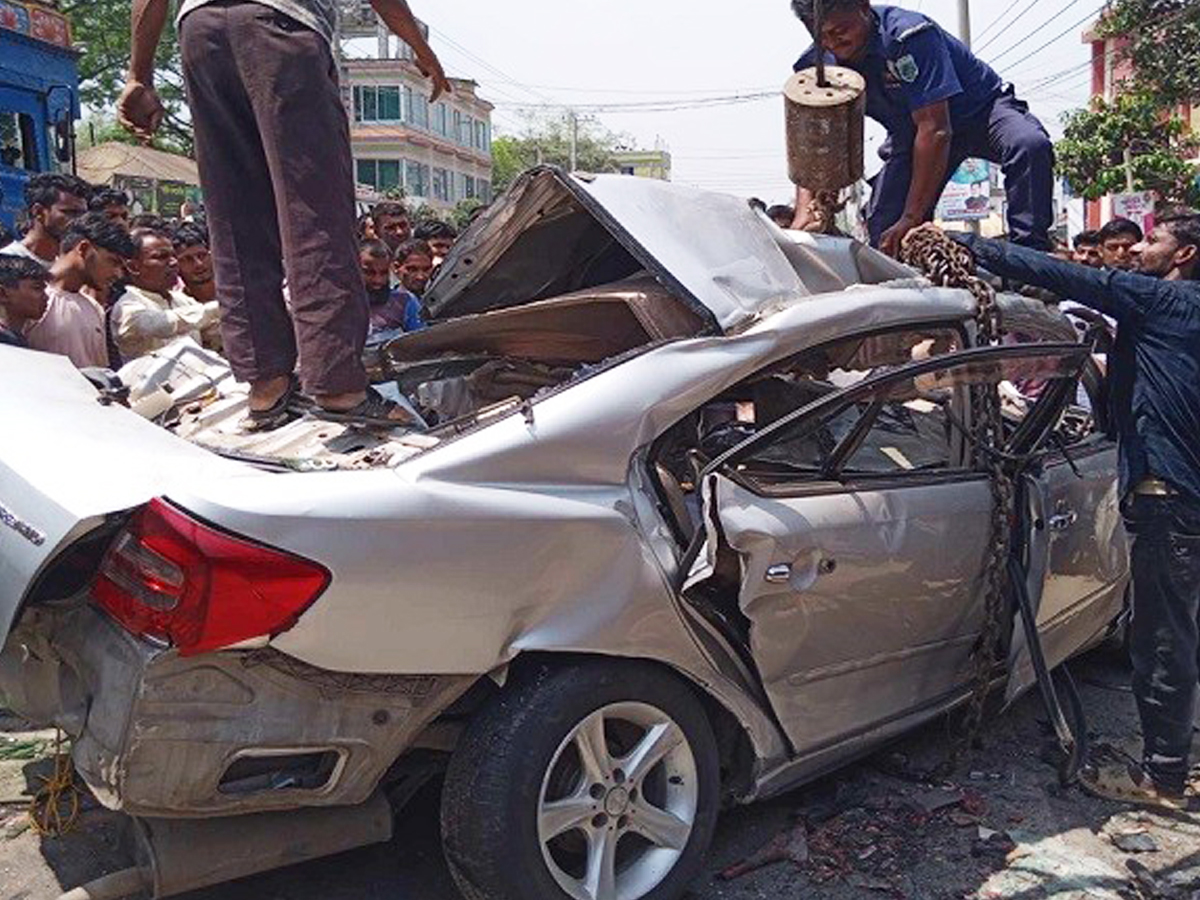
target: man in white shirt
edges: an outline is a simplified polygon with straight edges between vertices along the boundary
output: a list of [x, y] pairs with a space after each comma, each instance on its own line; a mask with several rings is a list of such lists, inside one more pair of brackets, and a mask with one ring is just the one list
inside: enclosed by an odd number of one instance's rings
[[104, 292], [124, 273], [124, 260], [134, 252], [129, 235], [121, 225], [108, 219], [103, 213], [88, 213], [75, 220], [67, 229], [61, 242], [60, 253], [50, 270], [50, 283], [47, 289], [48, 303], [45, 315], [27, 331], [26, 337], [31, 348], [66, 355], [78, 367], [108, 367], [109, 361], [105, 331], [105, 312], [99, 303], [82, 292], [85, 287]]
[[76, 176], [58, 173], [41, 173], [31, 177], [24, 190], [30, 227], [23, 240], [13, 242], [0, 249], [0, 254], [23, 256], [33, 260], [49, 270], [58, 254], [63, 236], [73, 220], [87, 211], [88, 184]]
[[154, 352], [181, 336], [189, 336], [198, 343], [206, 344], [204, 332], [212, 332], [220, 319], [216, 301], [201, 303], [175, 288], [179, 278], [179, 266], [171, 234], [152, 228], [137, 228], [130, 234], [135, 253], [126, 261], [126, 270], [131, 282], [112, 309], [109, 325], [123, 360], [127, 362]]

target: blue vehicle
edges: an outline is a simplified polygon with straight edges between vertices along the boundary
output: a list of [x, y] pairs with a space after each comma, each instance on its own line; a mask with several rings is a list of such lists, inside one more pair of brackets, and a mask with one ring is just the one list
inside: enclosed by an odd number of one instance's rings
[[78, 53], [71, 47], [69, 23], [61, 13], [42, 3], [0, 0], [0, 222], [13, 229], [24, 212], [24, 185], [33, 174], [50, 171], [74, 171], [74, 123], [79, 115]]

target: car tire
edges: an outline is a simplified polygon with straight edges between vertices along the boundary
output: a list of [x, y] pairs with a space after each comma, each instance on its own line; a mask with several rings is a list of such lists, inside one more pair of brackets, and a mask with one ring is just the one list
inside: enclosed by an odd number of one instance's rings
[[717, 746], [704, 709], [690, 687], [675, 676], [648, 663], [600, 662], [540, 668], [509, 686], [468, 725], [447, 770], [442, 799], [442, 834], [446, 860], [456, 883], [466, 900], [677, 900], [701, 869], [712, 838], [719, 809], [720, 779]]

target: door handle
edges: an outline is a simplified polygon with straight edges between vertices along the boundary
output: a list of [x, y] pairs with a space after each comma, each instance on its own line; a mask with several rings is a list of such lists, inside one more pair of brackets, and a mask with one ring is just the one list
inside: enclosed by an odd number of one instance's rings
[[1064, 512], [1060, 512], [1050, 517], [1048, 524], [1051, 531], [1064, 531], [1068, 530], [1076, 524], [1078, 520], [1078, 513], [1069, 510]]
[[790, 564], [777, 564], [769, 567], [766, 572], [764, 577], [766, 582], [772, 584], [785, 584], [789, 582], [792, 574], [792, 568]]

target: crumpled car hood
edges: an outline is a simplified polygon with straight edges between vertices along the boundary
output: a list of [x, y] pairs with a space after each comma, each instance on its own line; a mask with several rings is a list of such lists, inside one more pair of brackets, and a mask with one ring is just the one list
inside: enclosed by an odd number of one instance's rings
[[811, 294], [779, 242], [783, 237], [741, 199], [652, 180], [619, 175], [571, 176], [556, 168], [542, 167], [527, 171], [455, 247], [426, 296], [427, 317], [435, 321], [544, 299], [625, 278], [644, 268], [710, 324], [713, 334], [739, 330], [763, 312], [803, 299]]

